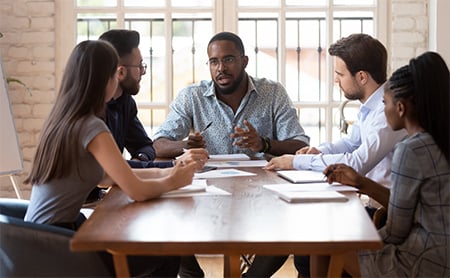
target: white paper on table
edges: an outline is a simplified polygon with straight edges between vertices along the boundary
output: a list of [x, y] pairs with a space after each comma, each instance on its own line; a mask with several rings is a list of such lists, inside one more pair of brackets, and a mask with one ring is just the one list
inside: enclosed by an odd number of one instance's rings
[[190, 193], [206, 192], [207, 182], [206, 180], [202, 179], [194, 179], [191, 184], [162, 194], [162, 197], [165, 197], [170, 196], [183, 194]]
[[184, 192], [169, 194], [164, 194], [160, 197], [165, 198], [173, 198], [183, 197], [204, 196], [219, 196], [221, 195], [228, 196], [232, 194], [228, 192], [213, 185], [209, 185], [211, 186], [207, 186], [205, 191], [189, 192]]
[[213, 170], [201, 173], [195, 173], [194, 178], [195, 179], [219, 178], [235, 177], [242, 176], [255, 176], [256, 174], [236, 169], [232, 168], [228, 168], [224, 169], [221, 169]]
[[250, 160], [250, 157], [247, 155], [243, 153], [238, 153], [236, 154], [221, 154], [209, 155], [209, 161], [235, 161]]
[[208, 161], [205, 166], [210, 166], [219, 168], [236, 167], [258, 167], [262, 168], [262, 167], [266, 166], [267, 162], [266, 160], [244, 160], [240, 161], [234, 160], [236, 161]]
[[275, 193], [282, 192], [303, 192], [308, 191], [312, 192], [323, 191], [358, 191], [358, 189], [354, 187], [340, 184], [341, 183], [334, 183], [330, 184], [326, 183], [307, 183], [299, 184], [285, 183], [280, 184], [269, 184], [262, 186], [265, 188], [272, 191], [277, 192]]
[[278, 193], [278, 197], [283, 200], [290, 203], [301, 203], [322, 202], [345, 202], [349, 199], [344, 195], [335, 191], [286, 191]]

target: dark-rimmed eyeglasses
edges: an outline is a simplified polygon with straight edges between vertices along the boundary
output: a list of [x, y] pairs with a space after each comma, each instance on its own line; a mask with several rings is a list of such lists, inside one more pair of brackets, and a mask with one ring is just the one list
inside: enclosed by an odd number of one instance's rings
[[142, 62], [138, 65], [128, 65], [124, 64], [123, 66], [128, 67], [138, 67], [142, 73], [145, 73], [147, 69], [147, 64], [143, 62]]
[[221, 64], [224, 66], [229, 66], [235, 63], [238, 57], [242, 57], [242, 55], [240, 56], [227, 56], [221, 59], [213, 58], [209, 59], [206, 63], [207, 66], [208, 64], [211, 68], [215, 68], [217, 67]]

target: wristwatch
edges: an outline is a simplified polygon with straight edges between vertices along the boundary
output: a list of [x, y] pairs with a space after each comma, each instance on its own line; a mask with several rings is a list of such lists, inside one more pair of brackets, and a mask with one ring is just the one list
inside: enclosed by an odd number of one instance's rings
[[147, 154], [143, 153], [138, 153], [135, 158], [141, 161], [150, 161], [150, 160]]

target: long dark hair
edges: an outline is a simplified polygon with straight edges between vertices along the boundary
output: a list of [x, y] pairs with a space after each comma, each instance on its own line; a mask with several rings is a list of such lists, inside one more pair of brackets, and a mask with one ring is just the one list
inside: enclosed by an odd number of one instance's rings
[[409, 64], [400, 68], [394, 72], [389, 80], [388, 85], [389, 89], [394, 93], [394, 98], [399, 99], [410, 99], [414, 106], [417, 120], [422, 128], [432, 135], [434, 140], [446, 157], [447, 161], [450, 161], [450, 135], [449, 131], [450, 125], [450, 72], [445, 62], [439, 54], [435, 52], [426, 52], [416, 58], [410, 60]]
[[34, 159], [31, 171], [25, 182], [30, 182], [34, 184], [41, 184], [53, 179], [67, 176], [74, 168], [74, 163], [79, 155], [77, 149], [80, 131], [83, 127], [83, 122], [89, 115], [104, 116], [106, 87], [110, 78], [116, 74], [119, 59], [116, 51], [110, 43], [103, 41], [83, 41], [76, 46], [70, 56], [65, 69], [61, 85], [53, 107], [44, 125]]

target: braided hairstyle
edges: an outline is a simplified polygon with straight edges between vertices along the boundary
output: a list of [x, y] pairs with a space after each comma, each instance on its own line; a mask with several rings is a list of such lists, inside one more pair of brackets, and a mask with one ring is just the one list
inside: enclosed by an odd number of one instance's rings
[[432, 135], [436, 143], [444, 154], [447, 160], [450, 161], [450, 137], [449, 133], [450, 125], [450, 72], [445, 62], [439, 54], [435, 52], [426, 52], [416, 58], [410, 60], [409, 64], [398, 69], [394, 72], [389, 80], [387, 85], [393, 94], [394, 99], [402, 99], [410, 101], [413, 106], [414, 113], [411, 116], [415, 117], [422, 128]]

